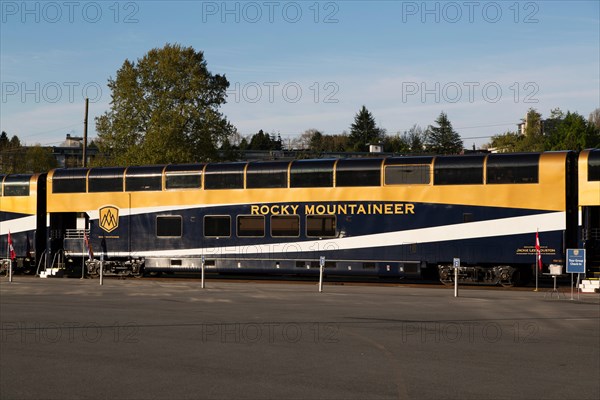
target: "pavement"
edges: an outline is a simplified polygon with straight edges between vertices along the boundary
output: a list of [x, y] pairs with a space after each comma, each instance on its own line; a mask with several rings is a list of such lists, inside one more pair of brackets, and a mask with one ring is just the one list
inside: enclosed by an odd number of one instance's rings
[[440, 287], [334, 285], [326, 283], [321, 294], [316, 283], [231, 282], [207, 280], [204, 290], [197, 279], [148, 280], [142, 279], [105, 279], [103, 286], [91, 279], [44, 279], [16, 276], [12, 283], [0, 278], [0, 399], [579, 399], [600, 399], [600, 298], [597, 293], [570, 300], [570, 292], [562, 292], [560, 298], [543, 291], [462, 289], [455, 298], [453, 289]]

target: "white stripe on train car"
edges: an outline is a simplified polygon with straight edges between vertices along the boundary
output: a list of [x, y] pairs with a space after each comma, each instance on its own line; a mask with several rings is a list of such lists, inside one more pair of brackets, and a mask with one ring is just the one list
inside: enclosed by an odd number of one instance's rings
[[[264, 244], [254, 244], [239, 246], [231, 246], [169, 250], [161, 250], [130, 252], [109, 252], [109, 256], [156, 257], [180, 257], [204, 255], [209, 256], [263, 254], [290, 252], [312, 252], [383, 247], [405, 244], [438, 242], [524, 234], [535, 234], [536, 229], [540, 232], [558, 231], [566, 229], [566, 212], [555, 212], [535, 215], [497, 219], [424, 228], [348, 237], [301, 241]], [[536, 238], [532, 236], [531, 242], [533, 247]]]
[[0, 223], [0, 235], [7, 235], [10, 230], [11, 234], [28, 231], [35, 230], [36, 228], [36, 216], [29, 216], [7, 220]]

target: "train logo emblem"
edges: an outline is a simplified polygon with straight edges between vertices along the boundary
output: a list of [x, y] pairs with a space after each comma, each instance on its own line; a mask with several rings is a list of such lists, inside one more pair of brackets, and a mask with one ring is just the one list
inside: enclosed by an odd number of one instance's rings
[[117, 207], [111, 206], [106, 206], [99, 209], [99, 226], [105, 231], [109, 233], [118, 228], [119, 218], [119, 211]]

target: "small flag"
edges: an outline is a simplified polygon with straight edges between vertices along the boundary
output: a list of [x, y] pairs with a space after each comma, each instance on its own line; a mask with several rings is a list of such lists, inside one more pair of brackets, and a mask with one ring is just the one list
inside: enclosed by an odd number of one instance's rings
[[538, 264], [538, 267], [541, 272], [542, 268], [541, 251], [541, 250], [538, 231], [536, 231], [536, 242], [535, 246]]
[[88, 254], [89, 260], [93, 260], [94, 258], [94, 256], [92, 248], [89, 242], [87, 234], [85, 230], [84, 231], [84, 240], [86, 247], [88, 250]]
[[13, 246], [13, 243], [10, 231], [8, 233], [8, 246], [9, 256], [11, 260], [17, 259], [16, 258], [16, 253]]

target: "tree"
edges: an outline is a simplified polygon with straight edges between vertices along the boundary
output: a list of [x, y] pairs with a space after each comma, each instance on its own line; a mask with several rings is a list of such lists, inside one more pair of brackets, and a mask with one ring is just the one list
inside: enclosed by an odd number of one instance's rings
[[2, 131], [0, 135], [0, 150], [2, 150], [8, 147], [9, 143], [9, 141], [7, 133], [4, 131]]
[[399, 133], [395, 134], [397, 135], [391, 136], [386, 136], [384, 140], [384, 144], [383, 148], [385, 152], [400, 153], [406, 153], [410, 152], [410, 146], [407, 140], [406, 141], [406, 136]]
[[26, 148], [22, 147], [19, 138], [14, 134], [9, 141], [7, 133], [3, 131], [0, 135], [0, 173], [7, 174], [27, 172], [25, 163], [26, 157]]
[[350, 131], [349, 140], [349, 145], [352, 151], [368, 151], [368, 145], [383, 142], [385, 134], [385, 130], [376, 126], [374, 118], [364, 105], [356, 115]]
[[589, 116], [588, 121], [591, 125], [595, 126], [598, 131], [600, 131], [600, 108], [596, 108]]
[[498, 152], [504, 152], [502, 153], [511, 152], [516, 152], [521, 146], [520, 142], [523, 140], [524, 136], [520, 134], [515, 132], [508, 131], [503, 134], [497, 135], [492, 136], [491, 141], [489, 147], [497, 149]]
[[416, 124], [408, 130], [410, 131], [404, 133], [405, 139], [408, 143], [410, 148], [410, 152], [414, 154], [420, 154], [424, 152], [425, 140], [425, 134], [422, 128]]
[[250, 142], [248, 148], [250, 150], [282, 150], [282, 143], [281, 138], [278, 134], [278, 137], [264, 133], [263, 130], [259, 130], [259, 132], [255, 134], [251, 137]]
[[313, 136], [318, 135], [322, 136], [322, 132], [316, 129], [312, 128], [305, 131], [298, 137], [292, 139], [290, 145], [290, 149], [297, 150], [312, 150], [311, 146], [313, 140]]
[[309, 149], [313, 152], [319, 154], [324, 151], [324, 145], [325, 140], [322, 133], [321, 132], [317, 130], [313, 130], [309, 140]]
[[168, 44], [161, 48], [153, 49], [136, 62], [126, 60], [118, 71], [115, 79], [110, 78], [108, 85], [111, 91], [111, 108], [96, 120], [99, 150], [109, 155], [110, 163], [122, 165], [206, 161], [218, 158], [217, 148], [236, 130], [219, 111], [219, 107], [226, 102], [226, 90], [230, 84], [224, 76], [209, 72], [202, 52], [175, 44]]
[[523, 139], [519, 141], [516, 151], [521, 152], [540, 152], [545, 150], [546, 146], [546, 141], [543, 135], [541, 114], [533, 108], [530, 108], [527, 113], [525, 118], [521, 121], [525, 124], [524, 135]]
[[596, 147], [600, 146], [600, 135], [598, 129], [578, 113], [567, 112], [563, 119], [559, 121], [552, 133], [547, 139], [548, 146], [545, 150], [581, 150], [590, 147]]
[[459, 134], [455, 132], [447, 116], [443, 111], [435, 121], [438, 126], [429, 126], [426, 132], [425, 143], [425, 147], [427, 151], [436, 154], [460, 154], [463, 150], [463, 142]]
[[58, 166], [56, 159], [53, 155], [51, 148], [43, 147], [40, 144], [27, 148], [26, 155], [26, 171], [32, 173], [46, 172]]

